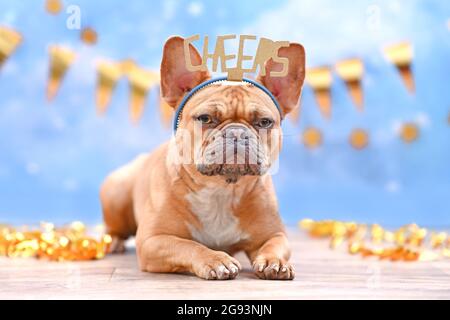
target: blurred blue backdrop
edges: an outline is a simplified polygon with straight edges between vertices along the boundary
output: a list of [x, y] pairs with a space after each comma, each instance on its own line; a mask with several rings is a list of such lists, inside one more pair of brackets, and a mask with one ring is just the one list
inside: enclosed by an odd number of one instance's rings
[[[102, 57], [117, 59], [133, 58], [141, 65], [157, 70], [160, 62], [162, 45], [169, 35], [189, 35], [254, 34], [275, 39], [303, 43], [307, 49], [307, 66], [331, 65], [341, 58], [360, 57], [365, 61], [366, 73], [363, 82], [365, 97], [365, 112], [357, 112], [342, 81], [336, 77], [332, 87], [333, 115], [330, 121], [321, 118], [311, 88], [304, 87], [301, 116], [298, 125], [285, 121], [285, 143], [278, 172], [274, 177], [283, 218], [290, 224], [303, 217], [345, 219], [394, 225], [415, 222], [428, 226], [450, 225], [450, 128], [447, 121], [450, 105], [450, 33], [447, 25], [450, 14], [450, 1], [335, 1], [331, 0], [239, 1], [86, 1], [65, 0], [65, 5], [78, 5], [81, 10], [81, 27], [91, 26], [100, 34], [97, 46], [86, 46], [79, 39], [79, 31], [66, 28], [67, 12], [52, 16], [46, 13], [43, 0], [0, 0], [0, 24], [12, 27], [24, 34], [24, 42], [0, 71], [0, 222], [29, 223], [44, 220], [60, 223], [77, 220], [93, 223], [102, 221], [97, 193], [102, 179], [113, 169], [125, 163], [141, 152], [150, 150], [171, 136], [171, 132], [161, 124], [155, 89], [149, 96], [144, 117], [137, 127], [130, 124], [128, 112], [128, 89], [126, 81], [120, 82], [106, 116], [96, 117], [94, 98], [96, 77], [95, 60]], [[68, 73], [55, 101], [51, 105], [44, 100], [48, 68], [48, 44], [66, 44], [77, 52], [78, 58]], [[386, 61], [381, 50], [383, 46], [403, 40], [411, 41], [415, 53], [413, 68], [417, 90], [414, 96], [407, 92], [395, 68]], [[316, 126], [324, 132], [324, 144], [319, 149], [309, 150], [300, 143], [301, 132], [308, 126]], [[421, 134], [419, 140], [411, 144], [402, 143], [396, 131], [404, 120], [419, 123]], [[371, 142], [365, 150], [357, 151], [348, 144], [348, 134], [356, 127], [367, 129]]]

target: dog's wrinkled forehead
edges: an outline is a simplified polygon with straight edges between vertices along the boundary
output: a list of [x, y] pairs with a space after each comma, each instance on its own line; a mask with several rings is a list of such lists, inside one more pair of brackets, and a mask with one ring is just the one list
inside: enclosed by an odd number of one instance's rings
[[228, 81], [224, 81], [220, 83], [211, 85], [199, 91], [189, 99], [184, 108], [184, 115], [182, 120], [188, 120], [193, 117], [198, 116], [205, 113], [214, 115], [222, 120], [228, 119], [235, 120], [251, 120], [256, 117], [270, 117], [278, 124], [280, 120], [279, 111], [269, 96], [257, 88], [247, 83]]

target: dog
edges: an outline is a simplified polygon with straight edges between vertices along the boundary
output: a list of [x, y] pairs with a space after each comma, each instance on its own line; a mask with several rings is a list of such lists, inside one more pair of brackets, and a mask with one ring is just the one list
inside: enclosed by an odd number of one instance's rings
[[[235, 279], [241, 269], [241, 264], [232, 255], [243, 250], [251, 262], [256, 276], [261, 279], [286, 280], [294, 279], [294, 268], [289, 262], [290, 250], [284, 227], [278, 212], [277, 201], [271, 177], [267, 172], [278, 156], [281, 144], [282, 136], [269, 134], [280, 130], [281, 120], [298, 105], [305, 74], [305, 52], [302, 45], [293, 42], [287, 47], [278, 48], [278, 56], [289, 58], [288, 72], [285, 77], [270, 77], [271, 71], [280, 71], [282, 66], [271, 59], [265, 63], [265, 74], [257, 77], [256, 81], [266, 88], [278, 102], [278, 106], [268, 93], [253, 85], [245, 82], [224, 81], [211, 84], [198, 91], [186, 102], [177, 122], [177, 130], [172, 139], [159, 147], [151, 153], [138, 156], [135, 160], [113, 172], [106, 178], [101, 187], [100, 196], [106, 229], [113, 239], [111, 246], [113, 252], [124, 252], [124, 241], [135, 234], [138, 265], [142, 271], [164, 273], [190, 273], [204, 279], [215, 280]], [[207, 70], [188, 71], [185, 64], [184, 38], [175, 36], [168, 39], [164, 46], [161, 67], [161, 96], [172, 108], [177, 108], [187, 94], [194, 88], [212, 78]], [[193, 64], [202, 65], [202, 57], [191, 43], [188, 50]], [[196, 128], [200, 130], [197, 146], [191, 141], [185, 139], [186, 133], [193, 135]], [[243, 161], [215, 161], [224, 156], [225, 151]], [[182, 152], [185, 161], [175, 161]], [[237, 152], [240, 146], [244, 153]]]

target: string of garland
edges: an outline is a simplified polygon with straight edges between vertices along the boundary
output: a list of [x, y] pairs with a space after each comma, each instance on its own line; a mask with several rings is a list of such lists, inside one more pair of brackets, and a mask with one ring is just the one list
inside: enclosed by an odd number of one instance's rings
[[4, 256], [12, 258], [23, 257], [21, 258], [34, 257], [40, 259], [46, 259], [52, 261], [77, 261], [99, 259], [103, 259], [108, 252], [112, 240], [110, 236], [106, 234], [97, 238], [89, 235], [84, 224], [80, 222], [74, 222], [65, 227], [57, 228], [51, 223], [41, 223], [40, 228], [32, 229], [25, 227], [18, 229], [7, 226], [0, 226], [0, 256]]
[[311, 238], [319, 238], [328, 239], [330, 248], [336, 249], [345, 245], [349, 254], [365, 257], [376, 257], [381, 260], [400, 261], [433, 261], [443, 259], [450, 258], [450, 238], [446, 232], [434, 232], [414, 224], [405, 225], [395, 230], [388, 230], [377, 224], [372, 225], [330, 220], [315, 221], [311, 219], [304, 219], [299, 222], [300, 229], [305, 230]]

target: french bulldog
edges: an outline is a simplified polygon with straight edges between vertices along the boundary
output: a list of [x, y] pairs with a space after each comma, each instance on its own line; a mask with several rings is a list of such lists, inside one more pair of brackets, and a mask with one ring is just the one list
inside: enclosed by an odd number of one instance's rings
[[[118, 253], [124, 250], [124, 240], [136, 234], [136, 247], [139, 267], [142, 271], [165, 273], [190, 273], [204, 279], [218, 280], [235, 279], [241, 269], [241, 264], [232, 255], [243, 250], [250, 260], [255, 274], [259, 279], [290, 280], [294, 278], [294, 268], [289, 262], [290, 250], [284, 227], [278, 212], [277, 201], [269, 169], [278, 156], [282, 140], [281, 134], [271, 134], [280, 131], [281, 120], [292, 110], [297, 107], [305, 75], [305, 51], [301, 44], [292, 43], [287, 47], [280, 47], [277, 56], [289, 58], [288, 72], [285, 77], [270, 77], [271, 71], [280, 71], [282, 66], [271, 59], [266, 62], [264, 75], [259, 75], [256, 81], [269, 90], [278, 103], [279, 109], [268, 93], [247, 82], [223, 81], [211, 84], [196, 92], [186, 103], [179, 117], [176, 131], [172, 139], [148, 154], [140, 155], [130, 163], [111, 173], [102, 184], [100, 194], [103, 214], [107, 231], [113, 238], [111, 250]], [[185, 96], [195, 87], [212, 78], [207, 70], [189, 72], [185, 64], [184, 38], [171, 36], [164, 45], [160, 72], [161, 78], [161, 96], [170, 106], [176, 109]], [[191, 43], [188, 50], [193, 64], [202, 65], [202, 58]], [[235, 161], [223, 161], [225, 157]]]

